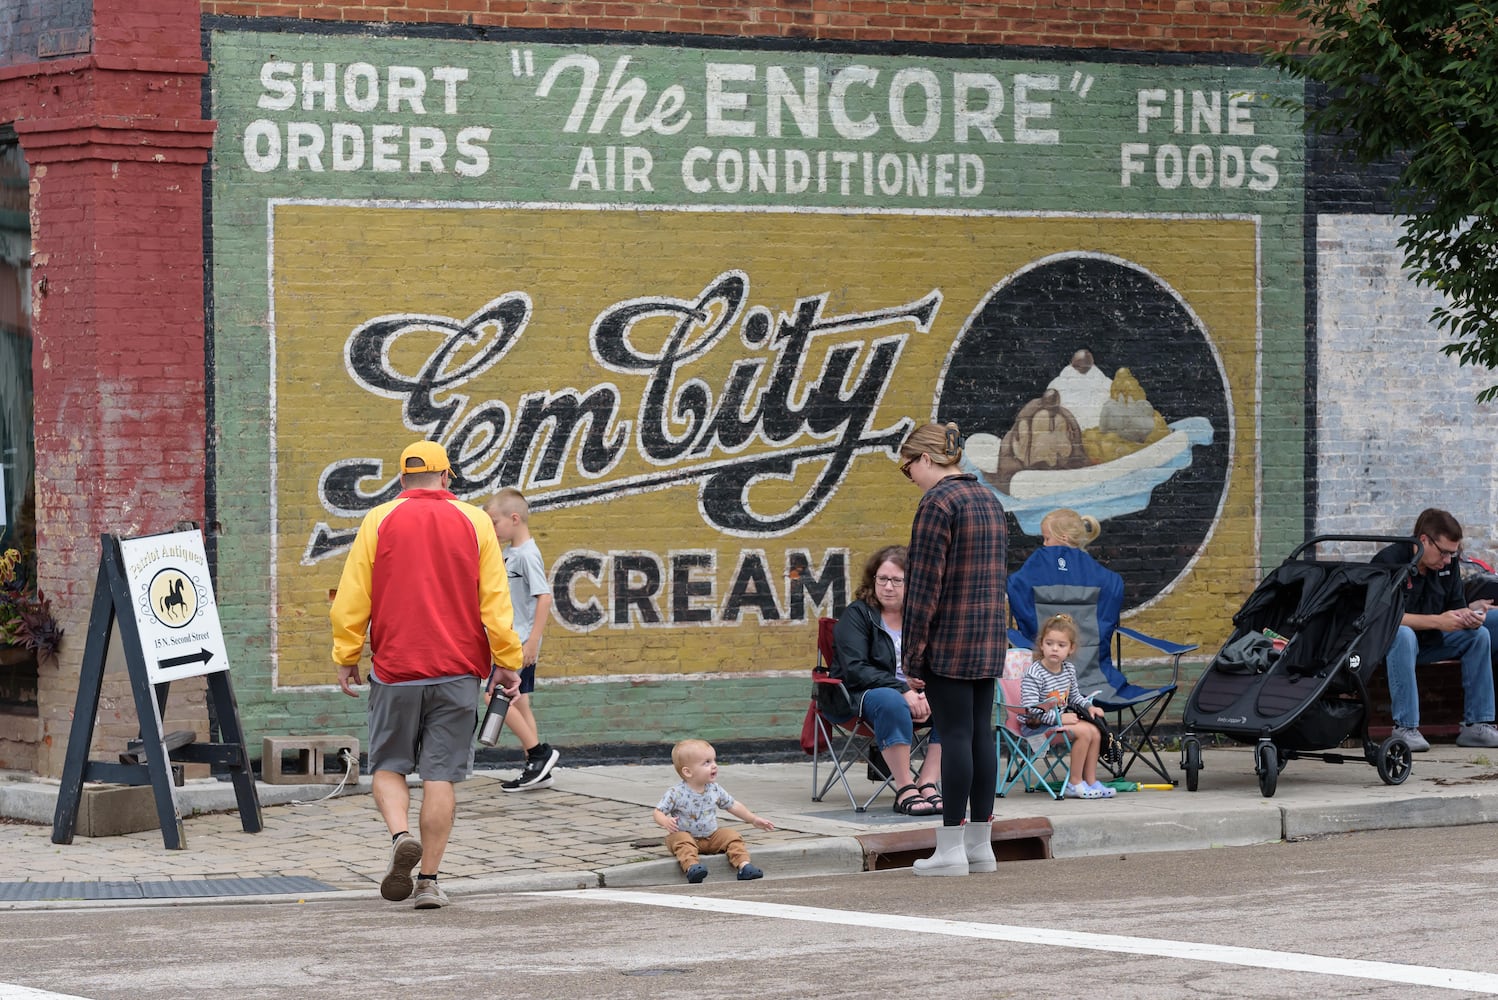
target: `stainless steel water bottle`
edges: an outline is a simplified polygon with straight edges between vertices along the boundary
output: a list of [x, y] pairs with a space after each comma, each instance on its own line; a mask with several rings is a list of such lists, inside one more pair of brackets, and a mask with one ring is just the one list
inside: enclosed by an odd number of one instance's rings
[[511, 701], [496, 688], [489, 702], [480, 730], [478, 742], [485, 747], [494, 747], [498, 743], [506, 713]]

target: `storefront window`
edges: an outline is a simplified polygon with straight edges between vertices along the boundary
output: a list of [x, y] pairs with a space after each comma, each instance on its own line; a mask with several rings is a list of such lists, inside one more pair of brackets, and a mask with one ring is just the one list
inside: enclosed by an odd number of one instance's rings
[[33, 399], [30, 316], [30, 240], [28, 206], [28, 171], [20, 148], [9, 129], [0, 129], [0, 473], [3, 477], [3, 489], [0, 493], [0, 553], [13, 548], [22, 554], [24, 579], [34, 583], [35, 565]]
[[[12, 129], [0, 125], [0, 565], [9, 567], [8, 582], [34, 591], [36, 569], [35, 468], [30, 291], [31, 263], [28, 170]], [[31, 651], [6, 642], [0, 650], [0, 714], [34, 714], [37, 691], [36, 659]], [[4, 559], [12, 549], [20, 555], [16, 562]]]

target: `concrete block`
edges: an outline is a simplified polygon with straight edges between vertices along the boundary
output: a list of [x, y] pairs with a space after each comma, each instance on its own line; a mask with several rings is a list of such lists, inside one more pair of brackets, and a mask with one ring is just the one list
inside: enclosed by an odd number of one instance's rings
[[[344, 779], [344, 769], [327, 772], [324, 766], [325, 755], [337, 755], [346, 749], [351, 755], [354, 763], [351, 778], [358, 778], [359, 740], [350, 736], [296, 736], [292, 737], [265, 737], [263, 742], [262, 765], [262, 779], [268, 784], [337, 784]], [[296, 766], [288, 771], [285, 765], [285, 756], [294, 752], [297, 756]]]
[[149, 785], [136, 786], [101, 785], [84, 787], [80, 801], [75, 831], [78, 836], [93, 837], [113, 836], [159, 829], [160, 823], [157, 814], [153, 787]]

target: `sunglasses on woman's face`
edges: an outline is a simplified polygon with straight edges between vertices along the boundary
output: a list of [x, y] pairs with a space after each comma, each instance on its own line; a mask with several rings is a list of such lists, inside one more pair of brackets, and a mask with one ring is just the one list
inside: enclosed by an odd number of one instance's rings
[[913, 481], [913, 477], [911, 473], [911, 468], [915, 462], [919, 461], [920, 455], [915, 456], [915, 457], [908, 459], [900, 464], [899, 469], [902, 475], [909, 480]]

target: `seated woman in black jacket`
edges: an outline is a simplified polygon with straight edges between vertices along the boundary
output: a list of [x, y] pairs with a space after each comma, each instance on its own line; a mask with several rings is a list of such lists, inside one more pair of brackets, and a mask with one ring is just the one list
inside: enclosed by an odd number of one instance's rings
[[[910, 752], [915, 724], [929, 722], [930, 712], [920, 680], [906, 678], [900, 667], [900, 657], [906, 550], [902, 544], [882, 547], [867, 561], [854, 599], [837, 621], [834, 634], [836, 658], [830, 671], [842, 680], [859, 714], [871, 724], [889, 772], [902, 782], [910, 773]], [[941, 799], [937, 783], [940, 773], [940, 746], [934, 730], [916, 781], [897, 786], [894, 812], [925, 817], [941, 813]]]

